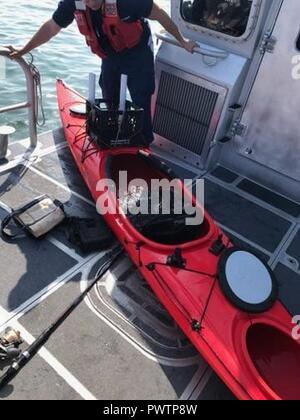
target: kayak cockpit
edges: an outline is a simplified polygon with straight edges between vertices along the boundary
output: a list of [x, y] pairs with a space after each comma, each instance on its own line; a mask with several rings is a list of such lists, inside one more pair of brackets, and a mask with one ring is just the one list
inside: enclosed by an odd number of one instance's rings
[[280, 399], [287, 400], [300, 400], [300, 346], [293, 338], [280, 330], [270, 325], [258, 323], [251, 326], [248, 331], [247, 336], [247, 346], [250, 357], [256, 369], [261, 377], [267, 385]]
[[[200, 222], [196, 224], [190, 224], [185, 221], [191, 217], [191, 213], [186, 211], [189, 205], [191, 211], [192, 199], [189, 202], [183, 191], [182, 183], [177, 179], [171, 179], [176, 176], [161, 165], [153, 159], [149, 160], [139, 153], [122, 153], [111, 155], [107, 158], [106, 171], [107, 178], [114, 181], [120, 205], [127, 216], [131, 224], [146, 238], [154, 242], [166, 245], [177, 245], [184, 244], [198, 240], [207, 236], [211, 227], [205, 216], [203, 208], [196, 207], [201, 214]], [[165, 196], [163, 192], [163, 186], [170, 182], [170, 189]], [[153, 187], [153, 183], [158, 183], [154, 186]]]

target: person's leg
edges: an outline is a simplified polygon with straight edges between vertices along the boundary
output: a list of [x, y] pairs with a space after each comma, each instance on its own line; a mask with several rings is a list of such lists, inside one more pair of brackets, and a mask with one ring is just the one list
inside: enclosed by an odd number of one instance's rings
[[151, 110], [151, 99], [155, 89], [154, 59], [153, 53], [149, 46], [137, 52], [135, 56], [127, 58], [124, 66], [124, 70], [128, 76], [128, 86], [133, 103], [139, 107], [144, 108], [144, 127], [143, 132], [146, 144], [150, 144], [154, 140]]
[[101, 73], [99, 81], [99, 84], [102, 90], [103, 99], [116, 102], [118, 105], [120, 97], [120, 81], [121, 75], [119, 65], [116, 59], [112, 58], [107, 58], [102, 61], [102, 66]]

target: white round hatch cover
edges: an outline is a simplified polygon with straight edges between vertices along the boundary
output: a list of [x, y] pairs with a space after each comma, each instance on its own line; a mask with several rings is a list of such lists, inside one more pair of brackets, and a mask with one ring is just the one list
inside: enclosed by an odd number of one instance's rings
[[278, 296], [278, 286], [274, 274], [266, 263], [262, 261], [259, 257], [248, 251], [236, 248], [232, 248], [224, 253], [220, 261], [219, 274], [220, 284], [225, 295], [235, 306], [244, 311], [255, 313], [265, 312], [273, 306]]
[[86, 115], [86, 104], [84, 103], [76, 103], [70, 107], [70, 112], [75, 115], [81, 117], [85, 117]]

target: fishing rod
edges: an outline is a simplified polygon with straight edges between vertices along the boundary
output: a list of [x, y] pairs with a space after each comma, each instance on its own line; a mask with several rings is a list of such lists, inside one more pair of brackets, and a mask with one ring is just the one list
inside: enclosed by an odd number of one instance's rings
[[78, 296], [70, 306], [58, 317], [56, 321], [41, 334], [22, 354], [17, 357], [13, 363], [0, 380], [0, 391], [13, 380], [18, 374], [29, 362], [47, 342], [53, 334], [69, 316], [79, 305], [93, 288], [98, 281], [105, 275], [119, 257], [124, 251], [123, 247], [118, 246], [106, 255], [108, 257], [100, 268], [91, 284], [86, 288], [82, 294]]

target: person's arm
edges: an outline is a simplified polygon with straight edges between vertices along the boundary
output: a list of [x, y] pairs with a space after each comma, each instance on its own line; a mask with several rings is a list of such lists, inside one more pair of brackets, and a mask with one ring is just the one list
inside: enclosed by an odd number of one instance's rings
[[176, 38], [176, 39], [180, 44], [183, 48], [192, 53], [194, 52], [194, 48], [198, 46], [194, 41], [184, 39], [179, 30], [177, 26], [165, 11], [158, 6], [154, 3], [151, 13], [148, 19], [158, 21], [163, 27], [166, 31]]
[[11, 58], [19, 58], [28, 53], [34, 49], [46, 43], [55, 36], [59, 33], [62, 28], [52, 19], [43, 24], [40, 28], [28, 43], [24, 47], [19, 49], [12, 46], [8, 46], [11, 52], [10, 55]]

